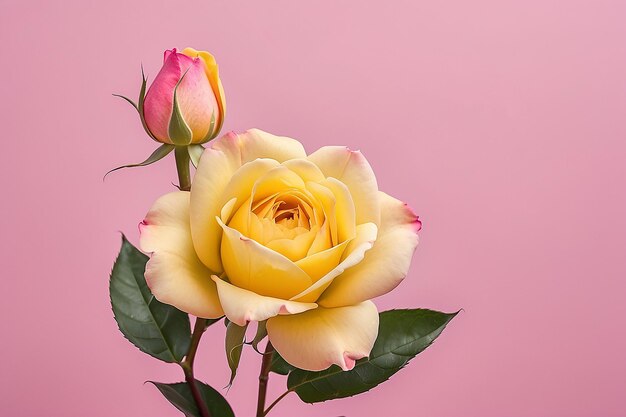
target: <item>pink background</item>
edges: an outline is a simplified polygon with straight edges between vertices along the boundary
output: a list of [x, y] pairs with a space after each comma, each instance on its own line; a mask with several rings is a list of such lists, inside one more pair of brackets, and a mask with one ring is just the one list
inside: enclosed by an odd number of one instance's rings
[[[626, 416], [626, 23], [626, 3], [622, 1], [310, 1], [59, 1], [0, 0], [2, 173], [0, 345], [0, 416], [175, 416], [179, 414], [144, 380], [177, 381], [181, 370], [142, 355], [118, 333], [109, 305], [106, 281], [124, 231], [136, 243], [138, 223], [156, 197], [173, 189], [175, 170], [171, 159], [148, 168], [118, 172], [102, 182], [103, 173], [115, 166], [144, 159], [155, 146], [145, 137], [133, 109], [110, 93], [137, 96], [142, 61], [150, 77], [157, 73], [164, 48], [192, 46], [214, 52], [221, 67], [229, 109], [224, 131], [255, 127], [301, 139], [310, 152], [325, 144], [343, 144], [363, 151], [374, 167], [382, 189], [410, 203], [425, 223], [411, 273], [398, 291], [378, 300], [379, 308], [423, 306], [448, 311], [465, 308], [437, 342], [391, 381], [360, 397], [309, 407], [292, 395], [269, 416]], [[227, 383], [227, 371], [222, 345], [223, 325], [210, 330], [199, 352], [198, 375], [219, 388]], [[241, 372], [227, 396], [240, 416], [252, 416], [259, 357], [250, 350], [245, 352]], [[270, 398], [282, 392], [283, 380], [273, 377]]]

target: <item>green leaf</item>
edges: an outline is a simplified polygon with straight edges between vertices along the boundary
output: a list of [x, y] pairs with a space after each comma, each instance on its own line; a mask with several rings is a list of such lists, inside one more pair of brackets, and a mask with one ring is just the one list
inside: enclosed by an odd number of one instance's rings
[[139, 251], [122, 236], [122, 246], [111, 273], [109, 289], [111, 302], [114, 315], [120, 330], [129, 341], [142, 351], [156, 358], [166, 362], [180, 362], [189, 349], [191, 338], [191, 331], [188, 315], [169, 305], [161, 303], [151, 294], [144, 278], [144, 272], [148, 257]]
[[[201, 417], [200, 413], [195, 402], [188, 384], [184, 382], [169, 384], [149, 381], [159, 389], [166, 399], [187, 417]], [[217, 391], [208, 385], [196, 380], [195, 380], [201, 395], [212, 417], [234, 417], [234, 412], [224, 397]]]
[[457, 313], [450, 314], [424, 309], [415, 309], [411, 310], [393, 310], [380, 313], [379, 335], [369, 356], [358, 361], [353, 369], [349, 371], [343, 371], [335, 365], [324, 371], [314, 372], [297, 369], [292, 371], [288, 376], [288, 391], [295, 391], [302, 401], [312, 403], [351, 396], [365, 392], [385, 381], [405, 366], [411, 359], [429, 346], [441, 333], [449, 322], [455, 317]]
[[270, 367], [270, 371], [282, 375], [287, 375], [292, 371], [297, 369], [284, 360], [278, 353], [278, 352], [274, 350]]
[[205, 329], [211, 326], [224, 318], [224, 316], [223, 316], [221, 317], [220, 317], [212, 319], [204, 319], [208, 321], [207, 322]]
[[109, 171], [105, 174], [104, 178], [111, 173], [118, 170], [125, 168], [130, 168], [135, 167], [146, 166], [154, 163], [162, 159], [175, 149], [174, 145], [167, 144], [163, 144], [155, 150], [147, 159], [140, 163], [124, 165], [113, 169]]
[[238, 366], [240, 361], [244, 343], [245, 343], [245, 335], [247, 326], [239, 326], [232, 322], [230, 322], [227, 327], [225, 342], [225, 347], [227, 359], [231, 372], [229, 383], [231, 385], [236, 375]]
[[176, 84], [173, 94], [173, 105], [172, 114], [170, 120], [168, 133], [171, 140], [175, 145], [186, 145], [190, 144], [193, 136], [191, 129], [187, 124], [180, 110], [177, 95], [177, 90], [180, 84], [187, 73], [188, 69]]
[[204, 146], [197, 144], [192, 144], [187, 147], [190, 158], [191, 161], [195, 169], [196, 167], [197, 169], [200, 159], [200, 158], [204, 150]]

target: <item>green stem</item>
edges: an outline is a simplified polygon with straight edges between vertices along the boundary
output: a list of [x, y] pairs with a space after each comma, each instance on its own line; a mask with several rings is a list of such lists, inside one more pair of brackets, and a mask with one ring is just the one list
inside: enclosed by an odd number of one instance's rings
[[264, 417], [266, 413], [264, 412], [266, 397], [267, 389], [273, 353], [274, 351], [272, 344], [268, 340], [263, 356], [259, 378], [259, 383], [258, 396], [256, 417]]
[[212, 417], [202, 397], [195, 380], [193, 368], [196, 353], [201, 337], [207, 326], [207, 319], [197, 318], [194, 327], [190, 348], [183, 362], [180, 364], [183, 370], [187, 384], [188, 384], [201, 416], [204, 417]]
[[289, 390], [282, 394], [266, 409], [262, 415], [262, 417], [266, 416], [270, 411], [272, 409], [285, 397], [290, 393], [293, 391]]
[[178, 175], [179, 181], [179, 189], [182, 191], [190, 191], [191, 187], [190, 162], [190, 157], [186, 146], [177, 146], [175, 149], [175, 156]]
[[[197, 317], [195, 323], [190, 347], [184, 360], [180, 364], [184, 372], [185, 378], [201, 416], [202, 417], [212, 417], [207, 406], [203, 400], [195, 379], [193, 367], [196, 353], [201, 337], [208, 325], [208, 320]], [[177, 146], [175, 149], [175, 157], [177, 170], [179, 181], [179, 189], [182, 191], [191, 191], [190, 159], [187, 148], [183, 146]]]

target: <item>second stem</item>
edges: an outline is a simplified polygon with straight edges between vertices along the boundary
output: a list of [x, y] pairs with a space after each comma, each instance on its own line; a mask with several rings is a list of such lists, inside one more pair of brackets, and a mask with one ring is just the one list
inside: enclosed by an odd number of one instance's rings
[[273, 353], [274, 353], [274, 349], [270, 341], [268, 340], [263, 356], [259, 378], [259, 385], [257, 407], [256, 417], [265, 417], [265, 406], [267, 389]]

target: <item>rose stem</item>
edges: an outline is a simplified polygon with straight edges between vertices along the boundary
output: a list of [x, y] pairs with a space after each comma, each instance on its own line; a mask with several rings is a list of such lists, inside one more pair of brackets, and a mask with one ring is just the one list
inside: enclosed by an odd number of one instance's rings
[[256, 417], [263, 417], [265, 414], [264, 408], [265, 408], [266, 395], [271, 364], [273, 354], [274, 350], [272, 345], [270, 341], [268, 341], [263, 355], [259, 377], [259, 386], [258, 395], [257, 410]]
[[194, 377], [193, 367], [195, 356], [201, 337], [207, 326], [207, 319], [196, 318], [190, 348], [183, 362], [180, 364], [184, 372], [186, 382], [189, 386], [190, 390], [202, 417], [212, 417], [205, 403], [202, 398]]
[[190, 159], [187, 148], [186, 146], [177, 146], [175, 149], [175, 156], [177, 169], [179, 180], [179, 189], [182, 191], [190, 191], [191, 187], [190, 163]]
[[[180, 364], [183, 370], [187, 384], [188, 384], [201, 416], [204, 417], [212, 417], [205, 403], [202, 398], [194, 377], [193, 365], [197, 349], [202, 335], [207, 327], [207, 319], [197, 317], [195, 323], [189, 350], [184, 360]], [[190, 162], [190, 158], [186, 147], [175, 147], [175, 157], [179, 182], [179, 189], [182, 191], [190, 191], [191, 187]]]
[[270, 411], [272, 409], [287, 395], [293, 391], [289, 390], [282, 394], [264, 411], [263, 416], [266, 416]]

